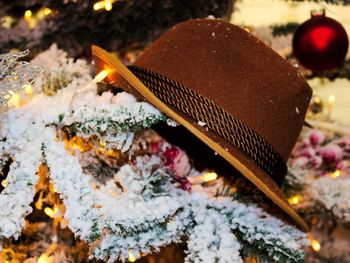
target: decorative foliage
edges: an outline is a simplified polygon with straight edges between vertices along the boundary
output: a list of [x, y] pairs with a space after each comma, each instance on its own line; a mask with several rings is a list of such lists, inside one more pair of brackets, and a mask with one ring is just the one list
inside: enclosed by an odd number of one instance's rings
[[[17, 239], [29, 218], [24, 219], [32, 210], [30, 204], [32, 200], [37, 213], [45, 203], [44, 212], [53, 219], [53, 226], [59, 224], [62, 229], [68, 229], [88, 246], [90, 258], [109, 262], [124, 261], [159, 251], [164, 246], [182, 241], [183, 237], [188, 237], [188, 244], [186, 262], [241, 262], [252, 254], [270, 261], [285, 262], [304, 262], [302, 248], [306, 243], [304, 234], [270, 215], [254, 205], [235, 200], [230, 196], [216, 196], [212, 189], [200, 183], [190, 191], [190, 187], [183, 187], [202, 175], [191, 166], [189, 158], [183, 150], [166, 142], [148, 127], [166, 119], [158, 110], [144, 102], [138, 102], [132, 95], [124, 93], [113, 94], [106, 91], [100, 96], [95, 93], [96, 85], [84, 92], [77, 92], [79, 81], [72, 81], [65, 87], [59, 87], [54, 97], [42, 93], [37, 95], [25, 106], [11, 109], [4, 114], [0, 134], [2, 167], [6, 166], [8, 158], [12, 160], [9, 171], [5, 176], [8, 183], [0, 194], [0, 239], [3, 244], [1, 256], [9, 250], [7, 242], [10, 237]], [[45, 189], [39, 185], [44, 182], [58, 201], [51, 206], [48, 200], [38, 202], [34, 197], [35, 189]], [[52, 238], [52, 245], [41, 255], [49, 258], [61, 243], [56, 234]], [[100, 169], [98, 165], [87, 166], [92, 158], [104, 163], [105, 169]], [[222, 194], [225, 187], [218, 180], [214, 183]], [[39, 183], [36, 174], [39, 165]]]
[[[0, 17], [10, 17], [13, 21], [5, 28], [0, 25], [2, 33], [0, 37], [0, 50], [5, 51], [16, 47], [22, 49], [30, 48], [34, 54], [44, 51], [54, 42], [61, 48], [67, 51], [71, 57], [79, 57], [87, 53], [93, 43], [110, 50], [126, 51], [141, 48], [154, 39], [164, 31], [170, 28], [177, 23], [192, 18], [201, 18], [211, 16], [229, 18], [233, 7], [232, 1], [222, 0], [212, 0], [208, 1], [194, 0], [185, 2], [168, 0], [160, 2], [156, 0], [118, 1], [113, 4], [112, 10], [108, 11], [104, 9], [95, 11], [93, 7], [97, 0], [62, 1], [50, 0], [33, 0], [29, 1], [0, 1]], [[48, 7], [49, 12], [40, 16], [36, 14]], [[30, 10], [30, 15], [24, 16], [26, 10]]]

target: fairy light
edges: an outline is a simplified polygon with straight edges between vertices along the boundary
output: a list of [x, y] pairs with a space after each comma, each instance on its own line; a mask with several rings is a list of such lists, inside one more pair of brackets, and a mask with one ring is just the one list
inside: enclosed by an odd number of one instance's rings
[[136, 261], [136, 257], [132, 254], [132, 250], [129, 250], [128, 253], [128, 261], [131, 262], [135, 262]]
[[45, 253], [43, 253], [38, 259], [37, 263], [49, 263], [50, 261], [49, 255]]
[[208, 182], [216, 180], [218, 176], [217, 175], [215, 172], [210, 172], [203, 175], [203, 180], [204, 182]]
[[301, 196], [300, 195], [296, 195], [291, 197], [288, 199], [288, 201], [290, 205], [294, 205], [298, 204], [301, 200]]
[[24, 14], [24, 18], [27, 22], [28, 21], [32, 18], [32, 11], [30, 10], [26, 10]]
[[330, 95], [328, 98], [327, 103], [328, 115], [330, 118], [331, 113], [332, 114], [334, 106], [335, 98], [335, 96], [334, 95]]
[[93, 6], [93, 10], [96, 11], [97, 11], [104, 8], [105, 4], [105, 2], [103, 1], [98, 1], [100, 2], [96, 2]]
[[21, 100], [20, 95], [16, 93], [17, 94], [13, 94], [9, 99], [8, 102], [8, 106], [11, 107], [19, 108], [21, 105]]
[[112, 1], [110, 0], [105, 0], [105, 10], [107, 11], [111, 11], [112, 9]]
[[317, 95], [314, 99], [314, 102], [318, 104], [321, 103], [321, 98], [318, 96]]
[[32, 85], [28, 84], [24, 86], [24, 90], [25, 94], [29, 96], [30, 98], [32, 96], [33, 92]]
[[109, 70], [105, 69], [101, 71], [95, 76], [94, 81], [95, 82], [100, 82], [104, 80], [108, 75], [109, 74]]
[[331, 177], [334, 178], [336, 178], [340, 176], [341, 175], [341, 171], [339, 170], [334, 171], [332, 174], [331, 172]]
[[58, 207], [56, 206], [55, 205], [54, 209], [50, 208], [51, 207], [47, 207], [44, 209], [44, 213], [50, 217], [50, 218], [54, 218], [56, 213], [58, 212]]
[[107, 11], [111, 11], [113, 7], [113, 3], [117, 0], [104, 0], [96, 2], [93, 6], [93, 10], [96, 11], [100, 11], [98, 10], [105, 9]]
[[100, 145], [103, 150], [106, 146], [108, 144], [103, 140], [101, 138], [100, 143]]
[[217, 173], [213, 172], [207, 172], [201, 175], [196, 176], [192, 176], [188, 177], [188, 181], [189, 180], [191, 184], [200, 184], [210, 182], [216, 180], [218, 176]]
[[47, 16], [51, 14], [52, 12], [53, 11], [49, 8], [45, 7], [43, 10], [44, 15]]
[[1, 23], [3, 27], [8, 28], [8, 29], [12, 27], [12, 26], [15, 21], [15, 19], [13, 17], [9, 16], [5, 16], [1, 19]]
[[8, 181], [6, 179], [1, 182], [2, 187], [6, 188], [8, 185]]
[[310, 243], [313, 250], [317, 252], [321, 250], [321, 246], [320, 244], [317, 240], [313, 239]]

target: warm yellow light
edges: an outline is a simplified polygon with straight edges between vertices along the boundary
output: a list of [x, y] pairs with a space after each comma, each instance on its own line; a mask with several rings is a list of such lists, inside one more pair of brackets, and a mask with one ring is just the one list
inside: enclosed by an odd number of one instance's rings
[[2, 187], [6, 188], [8, 185], [8, 181], [7, 180], [3, 180], [1, 183]]
[[44, 209], [44, 213], [50, 217], [50, 218], [54, 218], [56, 213], [58, 212], [58, 207], [55, 206], [54, 209], [49, 208], [51, 207], [47, 207]]
[[335, 101], [335, 96], [334, 95], [330, 95], [328, 98], [328, 102], [329, 104], [333, 104]]
[[94, 81], [95, 82], [100, 82], [102, 81], [108, 76], [109, 72], [107, 69], [105, 69], [101, 71], [95, 76]]
[[49, 255], [48, 255], [45, 253], [43, 253], [38, 259], [37, 263], [49, 263], [50, 261]]
[[13, 107], [19, 108], [21, 105], [21, 99], [19, 94], [16, 94], [12, 95], [10, 99], [8, 101], [8, 106]]
[[317, 96], [317, 97], [314, 98], [314, 102], [318, 104], [321, 103], [321, 98]]
[[112, 10], [112, 1], [110, 0], [105, 0], [105, 10], [108, 11]]
[[128, 261], [131, 262], [135, 262], [136, 260], [135, 256], [132, 254], [132, 250], [129, 250], [128, 253]]
[[204, 182], [208, 182], [213, 181], [217, 179], [217, 174], [214, 172], [210, 172], [203, 175], [203, 180]]
[[5, 16], [3, 17], [1, 22], [3, 27], [7, 28], [11, 28], [11, 27], [14, 22], [15, 21], [13, 17], [9, 16]]
[[32, 11], [30, 10], [26, 10], [24, 14], [25, 21], [26, 20], [30, 20], [32, 16]]
[[338, 170], [334, 171], [332, 174], [331, 172], [331, 177], [334, 178], [336, 178], [340, 176], [341, 174], [340, 170]]
[[24, 90], [27, 95], [32, 95], [32, 86], [29, 84], [28, 84], [24, 86]]
[[104, 8], [105, 6], [105, 2], [103, 1], [98, 1], [100, 2], [96, 2], [93, 6], [93, 10], [97, 11]]
[[321, 250], [321, 246], [319, 242], [316, 240], [311, 240], [311, 246], [313, 250], [317, 252]]
[[294, 205], [298, 204], [301, 200], [301, 196], [300, 195], [296, 195], [291, 197], [288, 199], [288, 201], [290, 205]]
[[52, 13], [52, 10], [49, 8], [45, 7], [43, 10], [44, 15], [46, 15], [46, 16]]
[[107, 144], [106, 142], [101, 139], [100, 142], [100, 146], [103, 148], [105, 148]]

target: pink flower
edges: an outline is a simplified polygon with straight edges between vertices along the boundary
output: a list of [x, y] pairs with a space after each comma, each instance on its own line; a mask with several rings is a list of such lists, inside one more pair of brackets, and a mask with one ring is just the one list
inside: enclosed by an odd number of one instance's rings
[[337, 162], [341, 160], [343, 156], [343, 152], [342, 148], [335, 144], [327, 144], [327, 145], [323, 147], [320, 149], [320, 153], [325, 163], [330, 164], [336, 163]]
[[309, 137], [311, 144], [315, 145], [319, 145], [324, 142], [325, 138], [325, 136], [321, 131], [317, 130], [312, 130], [309, 136]]

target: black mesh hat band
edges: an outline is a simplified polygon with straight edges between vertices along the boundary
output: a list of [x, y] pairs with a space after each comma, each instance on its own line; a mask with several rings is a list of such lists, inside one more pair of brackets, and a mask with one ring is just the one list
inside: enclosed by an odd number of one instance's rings
[[274, 147], [258, 134], [236, 118], [210, 100], [202, 96], [185, 86], [167, 78], [155, 72], [142, 68], [134, 66], [127, 67], [147, 86], [154, 95], [169, 105], [186, 114], [197, 122], [203, 122], [212, 131], [231, 143], [235, 147], [239, 149], [249, 157], [262, 169], [279, 185], [281, 185], [287, 171], [287, 167], [283, 159]]

